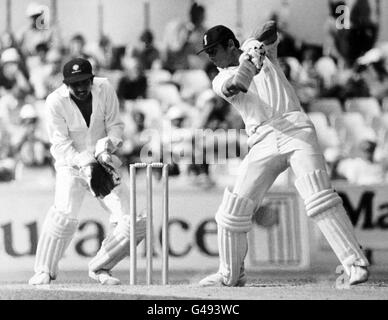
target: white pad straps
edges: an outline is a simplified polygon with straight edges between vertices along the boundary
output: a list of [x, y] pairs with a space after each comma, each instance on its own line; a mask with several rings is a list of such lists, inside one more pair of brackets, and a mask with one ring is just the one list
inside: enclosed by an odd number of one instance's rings
[[249, 232], [252, 227], [252, 216], [254, 209], [254, 205], [252, 200], [248, 199], [240, 198], [235, 194], [233, 194], [226, 189], [225, 191], [223, 200], [216, 214], [215, 218], [218, 225], [224, 228], [229, 231], [236, 232]]
[[[130, 231], [130, 219], [129, 215], [126, 215], [121, 218], [112, 234], [107, 237], [103, 242], [100, 249], [95, 257], [89, 262], [89, 270], [94, 272], [100, 270], [110, 270], [125, 257], [129, 255]], [[136, 242], [137, 244], [144, 239], [146, 231], [146, 218], [142, 217], [136, 222]]]
[[42, 234], [39, 240], [34, 268], [35, 272], [44, 272], [49, 273], [51, 278], [55, 280], [57, 273], [59, 260], [61, 259], [71, 240], [78, 227], [78, 220], [76, 219], [68, 218], [67, 215], [55, 210], [55, 208], [51, 208], [45, 220], [43, 227]]
[[303, 177], [298, 178], [295, 182], [295, 185], [301, 196], [305, 200], [319, 192], [325, 190], [332, 189], [331, 185], [330, 180], [326, 171], [321, 170], [317, 170], [310, 173]]
[[330, 180], [326, 172], [321, 170], [317, 170], [303, 177], [296, 180], [295, 185], [301, 196], [304, 200], [306, 209], [306, 212], [309, 217], [313, 217], [322, 213], [329, 209], [342, 204], [342, 200], [339, 196], [334, 190], [331, 186]]

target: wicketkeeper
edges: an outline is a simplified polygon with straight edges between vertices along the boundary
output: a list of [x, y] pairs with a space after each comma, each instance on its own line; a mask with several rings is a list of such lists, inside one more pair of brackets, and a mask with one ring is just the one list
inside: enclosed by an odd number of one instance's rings
[[281, 172], [291, 166], [296, 177], [295, 186], [304, 201], [307, 215], [315, 221], [334, 251], [349, 276], [351, 285], [368, 281], [368, 262], [362, 251], [354, 233], [353, 227], [344, 209], [341, 199], [332, 186], [325, 165], [325, 161], [317, 141], [316, 133], [312, 122], [303, 111], [292, 87], [287, 80], [278, 63], [277, 56], [278, 37], [276, 23], [268, 22], [254, 33], [252, 37], [246, 40], [241, 47], [233, 32], [225, 26], [219, 25], [208, 30], [203, 37], [203, 49], [208, 55], [210, 60], [219, 68], [220, 72], [213, 82], [213, 89], [220, 96], [232, 104], [240, 113], [245, 123], [250, 151], [243, 161], [234, 188], [226, 190], [221, 204], [216, 214], [216, 219], [218, 226], [218, 241], [220, 264], [218, 272], [203, 279], [200, 284], [204, 286], [244, 286], [246, 282], [244, 262], [247, 251], [247, 234], [252, 226], [252, 216], [260, 206], [264, 195]]
[[[78, 58], [70, 61], [63, 67], [64, 84], [48, 96], [46, 102], [48, 128], [52, 154], [55, 160], [56, 176], [56, 185], [54, 202], [45, 219], [38, 244], [34, 269], [35, 275], [30, 279], [29, 284], [36, 285], [48, 284], [57, 277], [58, 264], [78, 227], [78, 215], [86, 192], [90, 191], [110, 214], [110, 221], [113, 231], [103, 242], [99, 251], [89, 264], [89, 276], [102, 284], [114, 285], [120, 283], [119, 279], [112, 277], [111, 271], [114, 266], [129, 254], [130, 225], [129, 220], [129, 192], [125, 184], [121, 183], [119, 169], [120, 161], [114, 154], [122, 144], [123, 124], [119, 116], [119, 103], [114, 89], [106, 79], [94, 77], [91, 64], [85, 59]], [[145, 236], [145, 218], [138, 216], [136, 240], [138, 244]]]

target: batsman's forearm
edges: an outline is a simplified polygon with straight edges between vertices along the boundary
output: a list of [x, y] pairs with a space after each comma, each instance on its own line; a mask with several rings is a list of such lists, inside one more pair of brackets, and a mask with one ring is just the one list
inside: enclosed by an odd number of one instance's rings
[[237, 77], [235, 76], [233, 76], [226, 81], [223, 86], [222, 89], [223, 94], [227, 97], [230, 97], [236, 95], [242, 91], [238, 86], [235, 78]]

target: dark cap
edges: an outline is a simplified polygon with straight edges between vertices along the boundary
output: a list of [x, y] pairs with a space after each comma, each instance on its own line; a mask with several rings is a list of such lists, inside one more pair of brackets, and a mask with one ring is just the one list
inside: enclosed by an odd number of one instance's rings
[[69, 84], [85, 80], [94, 77], [91, 64], [88, 60], [81, 58], [76, 58], [71, 60], [64, 65], [63, 71], [63, 75], [64, 79], [63, 81], [65, 84]]
[[197, 54], [199, 54], [204, 51], [217, 45], [225, 40], [231, 39], [235, 41], [237, 41], [237, 40], [232, 30], [222, 25], [218, 25], [211, 28], [204, 34], [203, 39], [203, 49], [198, 52]]

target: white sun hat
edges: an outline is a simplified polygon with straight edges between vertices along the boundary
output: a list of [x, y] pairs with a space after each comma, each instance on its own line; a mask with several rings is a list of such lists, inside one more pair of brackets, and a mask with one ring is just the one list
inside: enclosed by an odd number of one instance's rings
[[29, 4], [26, 10], [26, 15], [27, 17], [31, 17], [41, 15], [44, 11], [44, 6], [38, 3], [34, 2], [33, 2]]

